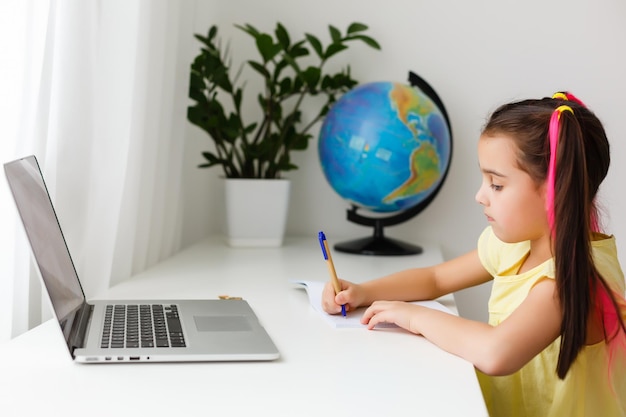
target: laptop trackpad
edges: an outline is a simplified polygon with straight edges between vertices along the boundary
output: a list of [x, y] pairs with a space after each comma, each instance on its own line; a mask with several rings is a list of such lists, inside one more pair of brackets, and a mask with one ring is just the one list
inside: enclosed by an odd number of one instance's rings
[[233, 331], [250, 331], [252, 329], [246, 317], [242, 316], [194, 316], [194, 319], [196, 327], [199, 332]]

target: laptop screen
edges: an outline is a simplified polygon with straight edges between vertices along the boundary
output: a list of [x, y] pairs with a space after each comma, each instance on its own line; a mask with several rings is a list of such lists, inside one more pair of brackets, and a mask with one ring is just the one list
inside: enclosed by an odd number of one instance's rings
[[56, 316], [61, 326], [65, 339], [69, 346], [70, 333], [76, 314], [84, 301], [85, 297], [72, 261], [50, 198], [37, 161], [34, 155], [4, 164], [6, 176], [25, 230], [30, 243], [35, 260], [48, 293]]

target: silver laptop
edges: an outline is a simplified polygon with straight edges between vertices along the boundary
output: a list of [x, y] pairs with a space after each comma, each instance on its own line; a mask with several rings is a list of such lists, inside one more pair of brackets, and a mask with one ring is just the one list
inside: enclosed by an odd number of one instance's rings
[[89, 363], [175, 362], [182, 361], [253, 361], [272, 360], [279, 357], [279, 352], [248, 303], [240, 299], [214, 300], [117, 300], [87, 302], [36, 158], [31, 156], [4, 164], [5, 173], [42, 279], [71, 356], [76, 362]]

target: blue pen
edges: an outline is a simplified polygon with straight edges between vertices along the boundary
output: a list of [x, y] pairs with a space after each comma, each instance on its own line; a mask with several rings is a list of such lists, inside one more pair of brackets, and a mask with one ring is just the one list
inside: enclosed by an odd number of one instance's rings
[[[328, 268], [333, 286], [336, 294], [341, 291], [341, 286], [337, 277], [336, 273], [329, 248], [328, 243], [324, 234], [321, 230], [318, 235], [319, 240], [322, 252]], [[345, 318], [346, 314], [345, 303], [342, 307], [342, 314]]]

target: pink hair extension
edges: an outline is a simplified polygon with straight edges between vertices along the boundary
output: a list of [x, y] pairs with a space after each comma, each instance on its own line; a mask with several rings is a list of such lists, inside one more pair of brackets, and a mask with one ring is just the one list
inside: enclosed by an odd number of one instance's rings
[[559, 128], [559, 122], [562, 106], [555, 110], [552, 114], [549, 125], [548, 137], [550, 144], [550, 156], [547, 177], [547, 184], [546, 207], [549, 225], [553, 235], [555, 234], [554, 219], [555, 215], [554, 210], [555, 183], [556, 171], [556, 158]]
[[[564, 110], [561, 105], [553, 114], [550, 121], [549, 131], [550, 149], [550, 162], [548, 170], [548, 192], [546, 204], [548, 214], [549, 226], [554, 234], [554, 181], [556, 173], [556, 149], [558, 138], [558, 124], [561, 112], [566, 109], [573, 112], [567, 105]], [[575, 102], [581, 106], [586, 107], [584, 103], [574, 95], [568, 92], [558, 92], [553, 95], [553, 98]], [[600, 225], [595, 211], [590, 214], [590, 227], [593, 232], [600, 232]]]
[[601, 230], [597, 212], [593, 209], [590, 215], [590, 226], [592, 231], [595, 232], [600, 232]]
[[626, 322], [626, 300], [623, 295], [611, 290], [611, 293], [617, 304], [617, 310], [608, 292], [609, 290], [603, 285], [599, 285], [596, 292], [596, 311], [599, 315], [604, 327], [604, 331], [606, 339], [606, 344], [608, 351], [608, 362], [609, 366], [608, 373], [609, 380], [611, 380], [612, 365], [617, 358], [622, 357], [626, 357], [626, 332], [622, 324]]
[[622, 326], [622, 322], [626, 317], [626, 300], [623, 294], [620, 294], [615, 291], [610, 291], [617, 303], [618, 311], [616, 310], [611, 297], [608, 291], [604, 285], [599, 285], [596, 294], [596, 302], [598, 307], [607, 337], [607, 341], [611, 341], [621, 335], [622, 340], [626, 343], [626, 334]]

